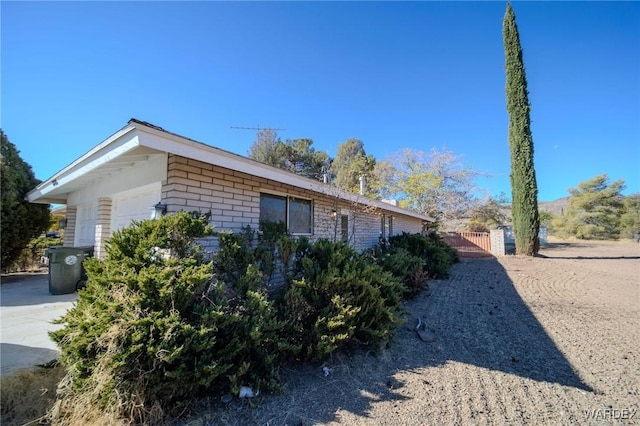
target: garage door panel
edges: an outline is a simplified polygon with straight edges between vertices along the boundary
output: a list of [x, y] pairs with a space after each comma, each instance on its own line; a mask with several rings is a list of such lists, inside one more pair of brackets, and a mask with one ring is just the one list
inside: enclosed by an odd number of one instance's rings
[[121, 196], [113, 199], [112, 210], [112, 231], [121, 229], [130, 225], [132, 221], [139, 221], [151, 218], [153, 211], [153, 206], [158, 202], [160, 195], [160, 188], [148, 189], [142, 192]]
[[93, 246], [95, 243], [95, 231], [97, 219], [97, 204], [95, 203], [78, 206], [77, 210], [74, 243], [75, 246]]

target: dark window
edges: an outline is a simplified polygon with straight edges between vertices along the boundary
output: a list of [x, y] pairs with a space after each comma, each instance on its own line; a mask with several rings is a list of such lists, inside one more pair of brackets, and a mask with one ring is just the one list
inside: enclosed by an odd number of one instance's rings
[[391, 216], [383, 215], [381, 218], [381, 227], [380, 236], [385, 239], [386, 239], [390, 238], [393, 234], [393, 217]]
[[341, 240], [346, 243], [348, 243], [349, 239], [349, 224], [348, 215], [342, 215], [341, 218]]
[[313, 212], [311, 200], [300, 199], [291, 197], [286, 197], [263, 193], [260, 196], [260, 222], [266, 222], [283, 223], [287, 225], [287, 229], [293, 234], [312, 234], [313, 226]]
[[289, 221], [288, 228], [291, 233], [312, 234], [312, 204], [311, 200], [298, 199], [294, 198], [289, 198]]
[[260, 222], [287, 223], [286, 210], [287, 201], [286, 197], [282, 197], [269, 194], [261, 194], [260, 199]]

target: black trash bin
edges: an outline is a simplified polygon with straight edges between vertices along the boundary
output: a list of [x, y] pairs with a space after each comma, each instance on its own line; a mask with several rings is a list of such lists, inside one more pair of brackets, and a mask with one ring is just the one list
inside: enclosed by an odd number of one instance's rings
[[51, 295], [56, 295], [72, 293], [85, 284], [86, 278], [82, 264], [85, 259], [93, 255], [93, 247], [52, 247], [47, 250], [47, 254], [49, 259], [49, 271], [48, 275], [49, 283], [49, 291]]

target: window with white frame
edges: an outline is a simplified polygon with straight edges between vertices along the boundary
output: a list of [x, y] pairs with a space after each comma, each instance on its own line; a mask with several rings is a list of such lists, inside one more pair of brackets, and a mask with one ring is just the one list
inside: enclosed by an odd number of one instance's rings
[[313, 205], [311, 200], [277, 195], [265, 193], [260, 193], [260, 222], [264, 222], [285, 223], [290, 234], [306, 234], [311, 235], [313, 232]]

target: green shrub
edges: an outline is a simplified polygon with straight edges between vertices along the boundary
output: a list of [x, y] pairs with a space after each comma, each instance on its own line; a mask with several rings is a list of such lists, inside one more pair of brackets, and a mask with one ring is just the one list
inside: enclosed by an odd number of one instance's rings
[[219, 250], [214, 254], [213, 259], [214, 272], [224, 281], [233, 285], [243, 281], [248, 267], [252, 267], [261, 272], [263, 276], [263, 281], [259, 288], [267, 289], [274, 279], [275, 273], [279, 271], [283, 282], [290, 281], [291, 267], [297, 248], [297, 240], [289, 234], [282, 223], [260, 222], [260, 232], [256, 238], [256, 233], [248, 226], [244, 227], [242, 233], [236, 234], [229, 232], [224, 232], [217, 234], [219, 238]]
[[[79, 292], [78, 303], [58, 321], [65, 327], [50, 334], [61, 350], [61, 361], [67, 372], [68, 386], [61, 401], [69, 409], [53, 411], [50, 418], [59, 423], [99, 423], [104, 421], [76, 414], [72, 422], [64, 413], [86, 413], [80, 407], [96, 407], [111, 418], [122, 418], [131, 423], [164, 422], [163, 417], [202, 394], [237, 392], [241, 386], [251, 386], [254, 390], [279, 388], [278, 369], [287, 359], [320, 360], [346, 344], [372, 344], [388, 340], [399, 321], [401, 298], [422, 288], [425, 280], [425, 265], [434, 277], [447, 273], [455, 253], [435, 237], [414, 236], [407, 234], [392, 238], [389, 248], [382, 246], [365, 256], [357, 253], [346, 244], [320, 240], [311, 244], [307, 238], [294, 239], [277, 225], [263, 224], [256, 242], [254, 230], [247, 228], [240, 234], [218, 233], [220, 248], [211, 262], [206, 262], [197, 240], [213, 234], [207, 216], [180, 212], [157, 220], [141, 221], [113, 234], [106, 246], [106, 259], [87, 259], [85, 266], [89, 278], [86, 288]], [[268, 283], [279, 266], [286, 282], [275, 298], [269, 298]]]
[[392, 248], [388, 245], [382, 244], [365, 252], [364, 255], [371, 261], [376, 263], [385, 270], [401, 280], [405, 287], [404, 297], [412, 297], [424, 290], [428, 288], [427, 281], [429, 277], [425, 267], [427, 262], [420, 257], [412, 255], [404, 248]]
[[302, 278], [296, 279], [286, 293], [281, 308], [289, 327], [288, 331], [293, 339], [291, 343], [302, 346], [301, 359], [322, 359], [344, 344], [357, 342], [366, 345], [390, 339], [393, 327], [399, 322], [400, 302], [404, 289], [400, 281], [371, 262], [344, 243], [334, 243], [327, 240], [320, 240], [310, 246], [304, 243], [298, 247], [298, 252], [303, 254], [295, 263], [294, 274]]
[[226, 282], [235, 282], [246, 273], [247, 267], [254, 261], [251, 246], [252, 235], [247, 232], [240, 234], [235, 234], [229, 231], [227, 232], [220, 232], [216, 234], [218, 238], [219, 249], [214, 255], [212, 260], [214, 270], [219, 278]]
[[[244, 274], [233, 282], [233, 291], [222, 281], [217, 281], [212, 273], [212, 264], [206, 262], [195, 240], [213, 233], [206, 217], [181, 212], [157, 220], [143, 221], [115, 233], [106, 245], [106, 259], [90, 259], [85, 262], [88, 278], [87, 288], [79, 292], [77, 304], [59, 321], [65, 327], [50, 334], [61, 350], [61, 361], [67, 370], [71, 387], [65, 398], [75, 401], [75, 407], [90, 406], [111, 412], [134, 423], [153, 422], [152, 413], [178, 407], [204, 393], [237, 391], [242, 384], [257, 389], [276, 388], [280, 353], [289, 347], [278, 335], [283, 325], [277, 318], [275, 308], [261, 289], [262, 272], [248, 264]], [[224, 246], [237, 249], [233, 243]]]
[[399, 235], [393, 236], [389, 239], [390, 248], [395, 249], [405, 249], [411, 256], [415, 256], [425, 261], [425, 268], [428, 275], [431, 278], [439, 279], [448, 277], [451, 265], [459, 260], [458, 256], [455, 250], [442, 241], [438, 235], [434, 233], [426, 236], [419, 234], [403, 233]]
[[45, 266], [41, 261], [47, 254], [47, 248], [52, 247], [60, 246], [64, 243], [62, 238], [49, 238], [44, 236], [40, 236], [31, 240], [26, 247], [17, 254], [15, 259], [11, 264], [3, 265], [5, 271], [10, 272], [33, 270], [36, 270]]

